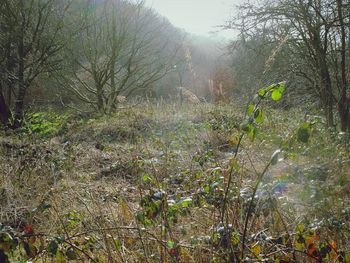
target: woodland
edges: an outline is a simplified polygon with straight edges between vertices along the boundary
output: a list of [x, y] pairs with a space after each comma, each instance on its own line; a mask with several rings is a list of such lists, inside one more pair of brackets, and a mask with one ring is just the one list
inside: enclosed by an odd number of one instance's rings
[[223, 24], [218, 26], [219, 30], [233, 30], [238, 33], [230, 39], [195, 35], [178, 28], [142, 1], [114, 0], [0, 0], [0, 263], [19, 262], [162, 262], [201, 262], [350, 263], [350, 2], [345, 0], [260, 0], [242, 1], [232, 9], [232, 16]]

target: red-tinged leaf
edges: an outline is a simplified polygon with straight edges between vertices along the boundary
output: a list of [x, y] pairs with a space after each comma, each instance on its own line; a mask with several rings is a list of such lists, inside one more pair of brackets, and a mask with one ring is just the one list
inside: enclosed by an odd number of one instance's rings
[[173, 256], [174, 256], [178, 255], [178, 251], [176, 247], [169, 249], [169, 254]]
[[29, 235], [31, 235], [35, 233], [34, 231], [34, 227], [30, 224], [25, 224], [23, 229], [24, 233], [24, 234]]
[[307, 248], [309, 247], [313, 247], [318, 248], [318, 243], [316, 242], [320, 240], [320, 236], [315, 233], [314, 234], [314, 235], [307, 238], [306, 237], [306, 241], [305, 243]]

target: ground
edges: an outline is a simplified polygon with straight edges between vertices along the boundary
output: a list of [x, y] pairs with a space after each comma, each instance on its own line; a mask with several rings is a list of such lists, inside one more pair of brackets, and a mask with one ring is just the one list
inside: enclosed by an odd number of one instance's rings
[[[1, 136], [0, 179], [0, 262], [31, 259], [37, 262], [65, 262], [69, 260], [98, 262], [242, 262], [286, 262], [350, 262], [350, 155], [347, 135], [326, 130], [319, 116], [306, 116], [297, 110], [287, 112], [264, 105], [264, 120], [257, 125], [258, 131], [253, 137], [243, 132], [242, 124], [244, 108], [234, 104], [213, 105], [209, 104], [190, 105], [175, 103], [162, 104], [142, 104], [130, 108], [126, 107], [109, 116], [47, 112], [29, 114], [25, 127], [18, 131], [5, 130]], [[310, 140], [303, 142], [300, 126], [310, 122]], [[277, 149], [282, 149], [280, 155], [270, 158]]]

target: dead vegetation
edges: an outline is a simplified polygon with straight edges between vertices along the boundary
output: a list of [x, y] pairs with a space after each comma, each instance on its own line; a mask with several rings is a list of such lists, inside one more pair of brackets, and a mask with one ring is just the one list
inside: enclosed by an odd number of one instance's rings
[[[270, 128], [269, 132], [262, 133], [252, 142], [248, 139], [242, 142], [242, 151], [234, 158], [237, 148], [239, 130], [240, 110], [231, 105], [223, 106], [201, 105], [184, 107], [181, 111], [174, 111], [175, 105], [161, 106], [143, 105], [107, 117], [69, 118], [64, 126], [70, 128], [50, 135], [17, 133], [1, 139], [0, 180], [1, 207], [0, 211], [2, 250], [6, 244], [14, 248], [10, 258], [14, 260], [31, 258], [40, 262], [65, 262], [69, 260], [92, 262], [239, 262], [244, 222], [254, 184], [284, 132], [277, 128]], [[318, 251], [328, 242], [336, 245], [336, 249], [328, 251], [329, 262], [349, 262], [340, 258], [348, 255], [349, 233], [348, 209], [349, 199], [349, 163], [345, 161], [349, 153], [345, 145], [331, 143], [318, 162], [328, 164], [315, 169], [312, 162], [302, 165], [296, 158], [290, 157], [288, 169], [280, 164], [272, 169], [258, 190], [246, 242], [246, 262], [281, 262], [309, 262], [320, 256], [310, 254], [310, 250], [297, 238], [302, 237]], [[224, 222], [220, 219], [225, 187], [231, 169], [239, 169], [232, 179]], [[305, 155], [312, 159], [318, 146], [311, 142], [308, 146], [297, 145], [296, 156]], [[317, 206], [326, 209], [334, 198], [342, 198], [332, 209], [332, 218], [316, 211]], [[324, 196], [319, 195], [326, 183], [335, 185], [337, 191]], [[281, 120], [271, 117], [270, 121], [292, 129], [290, 119], [296, 115]], [[17, 242], [16, 246], [3, 238], [6, 232]], [[308, 184], [313, 180], [323, 180], [323, 184]], [[317, 179], [324, 167], [326, 175]], [[298, 169], [302, 169], [308, 176], [302, 177]], [[309, 205], [316, 209], [311, 212]]]

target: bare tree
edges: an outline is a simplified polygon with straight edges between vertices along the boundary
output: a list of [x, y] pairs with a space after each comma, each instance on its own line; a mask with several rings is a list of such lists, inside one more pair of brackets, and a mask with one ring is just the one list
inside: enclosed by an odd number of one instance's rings
[[0, 61], [2, 68], [0, 78], [1, 82], [0, 91], [0, 118], [2, 123], [8, 125], [12, 110], [14, 119], [13, 127], [20, 127], [23, 117], [25, 100], [27, 92], [39, 75], [52, 73], [60, 66], [60, 60], [56, 57], [63, 45], [60, 40], [60, 32], [63, 22], [63, 16], [59, 16], [58, 7], [55, 0], [30, 0], [26, 1], [18, 0], [3, 0], [0, 9], [0, 25], [1, 29], [0, 42], [0, 49], [2, 60]]
[[145, 8], [142, 3], [133, 4], [125, 1], [106, 1], [102, 4], [97, 4], [92, 3], [93, 7], [93, 12], [86, 16], [86, 27], [79, 37], [84, 39], [80, 55], [76, 61], [79, 65], [80, 69], [75, 73], [74, 80], [69, 81], [69, 86], [81, 100], [91, 105], [104, 113], [109, 113], [115, 109], [117, 102], [116, 98], [120, 95], [128, 97], [137, 91], [145, 90], [168, 73], [172, 68], [172, 60], [176, 52], [176, 46], [172, 46], [164, 36], [166, 24], [151, 10]]

